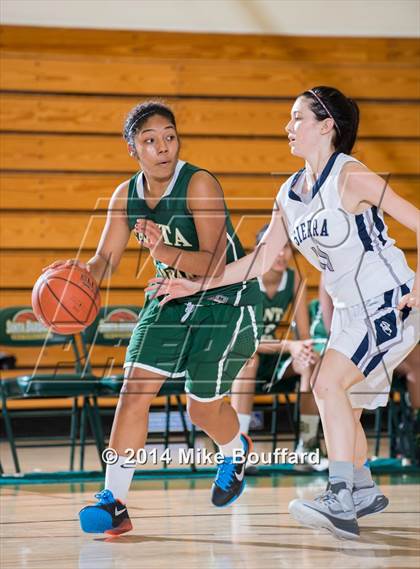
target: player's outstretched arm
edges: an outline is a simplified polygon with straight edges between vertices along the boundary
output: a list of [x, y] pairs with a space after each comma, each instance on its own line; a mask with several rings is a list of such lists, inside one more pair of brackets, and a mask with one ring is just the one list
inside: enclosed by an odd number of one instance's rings
[[225, 286], [255, 278], [262, 275], [270, 269], [279, 251], [286, 245], [288, 238], [281, 209], [276, 205], [272, 215], [270, 224], [262, 240], [253, 252], [226, 266], [222, 277], [202, 278], [191, 281], [184, 279], [166, 279], [154, 278], [149, 281], [148, 292], [153, 292], [157, 296], [166, 295], [161, 304], [165, 303], [173, 299], [191, 295], [204, 290]]
[[345, 177], [343, 180], [346, 195], [357, 201], [359, 205], [365, 204], [369, 204], [380, 208], [399, 222], [416, 233], [417, 237], [417, 247], [418, 255], [416, 276], [413, 288], [411, 292], [401, 298], [398, 308], [401, 309], [405, 306], [412, 307], [420, 307], [420, 261], [419, 257], [420, 251], [420, 212], [415, 206], [395, 193], [389, 185], [384, 186], [384, 180], [379, 176], [373, 172], [367, 169], [364, 165], [356, 163], [352, 163], [345, 166]]
[[44, 268], [43, 271], [64, 265], [76, 265], [89, 271], [98, 283], [111, 274], [117, 267], [128, 242], [130, 236], [130, 232], [126, 216], [126, 207], [128, 192], [128, 182], [123, 182], [115, 191], [110, 201], [108, 208], [106, 222], [95, 255], [86, 263], [82, 262], [77, 259], [59, 260]]

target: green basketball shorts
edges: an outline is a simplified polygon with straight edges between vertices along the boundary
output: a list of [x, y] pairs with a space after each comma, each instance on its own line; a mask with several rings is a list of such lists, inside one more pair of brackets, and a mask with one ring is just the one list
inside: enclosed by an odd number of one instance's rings
[[262, 306], [236, 306], [218, 304], [207, 306], [190, 302], [182, 303], [171, 302], [159, 308], [159, 300], [146, 301], [138, 323], [134, 330], [127, 350], [124, 368], [139, 368], [151, 371], [169, 378], [186, 377], [185, 390], [193, 398], [209, 400], [220, 398], [228, 393], [235, 378], [248, 359], [255, 353], [262, 330]]

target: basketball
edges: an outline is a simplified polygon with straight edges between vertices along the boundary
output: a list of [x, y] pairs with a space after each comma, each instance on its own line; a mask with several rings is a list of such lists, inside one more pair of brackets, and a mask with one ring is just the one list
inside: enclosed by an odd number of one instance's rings
[[37, 319], [58, 334], [74, 334], [80, 332], [94, 321], [100, 309], [100, 293], [98, 285], [89, 272], [75, 265], [49, 269], [39, 277], [33, 288], [32, 295], [32, 306]]

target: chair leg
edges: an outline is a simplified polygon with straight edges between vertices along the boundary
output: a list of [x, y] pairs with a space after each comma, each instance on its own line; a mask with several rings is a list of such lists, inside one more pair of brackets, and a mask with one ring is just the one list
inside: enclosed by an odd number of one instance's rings
[[77, 398], [73, 398], [73, 402], [71, 418], [70, 439], [70, 471], [74, 470], [75, 451], [76, 445], [77, 434], [78, 418], [78, 409]]
[[300, 386], [298, 386], [297, 389], [297, 395], [296, 403], [294, 409], [294, 420], [295, 430], [294, 428], [295, 435], [294, 448], [296, 449], [299, 443], [300, 437], [301, 410], [301, 395]]
[[102, 470], [105, 471], [105, 465], [102, 459], [103, 443], [103, 438], [101, 441], [101, 436], [98, 427], [97, 410], [95, 410], [95, 402], [92, 406], [89, 400], [89, 396], [86, 399], [86, 408], [90, 426], [93, 436], [95, 440], [96, 450], [98, 451], [99, 461]]
[[296, 432], [295, 423], [293, 419], [293, 416], [291, 412], [291, 404], [289, 396], [287, 393], [285, 393], [286, 407], [287, 418], [290, 426], [294, 435], [294, 439], [296, 442]]
[[[166, 396], [165, 407], [165, 422], [164, 443], [164, 450], [167, 450], [169, 448], [170, 426], [170, 415], [171, 411], [170, 400], [170, 396]], [[164, 466], [163, 464], [164, 469], [168, 467], [168, 465], [166, 461], [164, 461]]]
[[98, 438], [100, 442], [99, 449], [100, 453], [102, 453], [105, 447], [105, 440], [103, 431], [102, 426], [100, 411], [97, 400], [95, 395], [92, 399], [92, 406], [93, 418], [94, 418], [97, 430]]
[[86, 407], [91, 430], [95, 440], [96, 447], [98, 454], [101, 467], [102, 470], [105, 471], [105, 466], [102, 459], [103, 444], [103, 440], [101, 440], [99, 431], [98, 430], [97, 419], [95, 416], [95, 411], [90, 402], [88, 397], [86, 400]]
[[16, 473], [21, 473], [20, 464], [18, 458], [15, 440], [12, 427], [11, 420], [7, 406], [7, 400], [3, 391], [2, 392], [2, 412], [4, 420], [6, 434], [9, 444]]
[[408, 391], [403, 394], [403, 407], [404, 413], [406, 418], [405, 423], [408, 427], [409, 431], [408, 439], [409, 443], [409, 457], [413, 465], [416, 463], [416, 433], [414, 419], [414, 414], [409, 395]]
[[379, 407], [375, 410], [375, 423], [374, 427], [375, 435], [375, 448], [374, 453], [376, 457], [379, 457], [380, 452], [381, 438], [382, 415], [382, 409], [383, 408]]
[[272, 410], [271, 432], [272, 436], [272, 452], [274, 453], [277, 447], [278, 420], [279, 406], [278, 396], [274, 395]]
[[399, 450], [402, 456], [403, 457], [409, 459], [414, 464], [416, 459], [415, 444], [416, 432], [415, 434], [413, 415], [412, 409], [408, 392], [402, 388], [398, 390], [400, 397], [399, 406], [398, 404], [399, 414], [396, 426], [398, 433], [398, 437], [400, 444]]
[[193, 423], [191, 429], [190, 445], [192, 449], [193, 448], [195, 451], [196, 435], [196, 427]]
[[394, 432], [394, 427], [393, 423], [394, 419], [394, 404], [391, 398], [390, 399], [388, 409], [388, 426], [389, 448], [389, 454], [390, 458], [395, 458], [396, 454], [396, 447], [395, 449], [396, 444]]
[[80, 426], [80, 471], [84, 470], [85, 449], [86, 437], [86, 398], [83, 398], [83, 404], [81, 409]]
[[[184, 409], [179, 395], [176, 396], [177, 405], [181, 420], [183, 428], [185, 439], [186, 445], [188, 449], [193, 448], [191, 439], [186, 420], [185, 415]], [[196, 469], [194, 454], [193, 452], [193, 460], [190, 467], [193, 472], [197, 470]]]
[[413, 410], [410, 399], [409, 392], [403, 389], [402, 389], [400, 393], [401, 398], [400, 400], [402, 419], [402, 424], [406, 433], [405, 440], [406, 451], [410, 460], [412, 464], [415, 464], [416, 458], [416, 450], [415, 446], [416, 434], [414, 426]]

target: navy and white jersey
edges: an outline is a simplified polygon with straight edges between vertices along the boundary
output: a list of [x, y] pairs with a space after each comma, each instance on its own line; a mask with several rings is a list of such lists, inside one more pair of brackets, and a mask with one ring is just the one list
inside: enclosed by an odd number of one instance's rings
[[341, 153], [335, 153], [330, 158], [319, 178], [310, 192], [303, 193], [302, 189], [305, 181], [304, 168], [292, 176], [281, 186], [277, 199], [284, 212], [290, 238], [293, 243], [312, 265], [324, 272], [325, 286], [336, 307], [347, 307], [359, 304], [386, 291], [402, 285], [413, 277], [414, 273], [408, 266], [403, 252], [395, 246], [395, 241], [389, 237], [381, 210], [374, 206], [357, 215], [344, 210], [338, 186], [338, 179], [343, 166], [350, 161], [359, 162], [351, 156]]

